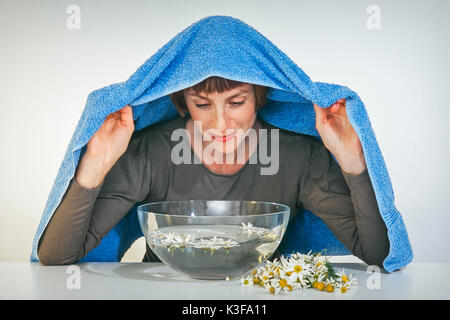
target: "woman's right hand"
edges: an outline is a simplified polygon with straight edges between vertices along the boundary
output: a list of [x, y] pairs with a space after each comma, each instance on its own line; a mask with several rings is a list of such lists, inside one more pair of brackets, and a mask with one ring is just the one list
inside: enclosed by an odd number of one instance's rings
[[87, 149], [78, 166], [75, 178], [78, 183], [83, 187], [90, 189], [98, 187], [102, 182], [109, 171], [121, 156], [126, 151], [134, 129], [133, 115], [131, 106], [128, 105], [114, 113], [108, 115], [98, 131], [92, 136], [87, 145]]

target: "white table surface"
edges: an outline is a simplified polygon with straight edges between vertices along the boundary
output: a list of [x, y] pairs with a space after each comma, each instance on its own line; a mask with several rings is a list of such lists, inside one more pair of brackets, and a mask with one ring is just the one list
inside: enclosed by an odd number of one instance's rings
[[68, 279], [76, 273], [68, 273], [68, 266], [43, 266], [39, 263], [13, 262], [0, 262], [0, 299], [116, 299], [225, 300], [306, 299], [437, 299], [450, 299], [450, 263], [413, 263], [402, 269], [393, 273], [379, 273], [381, 289], [369, 289], [367, 282], [374, 273], [367, 273], [367, 265], [358, 263], [333, 263], [337, 269], [344, 267], [346, 272], [354, 274], [358, 281], [358, 286], [344, 294], [337, 292], [330, 293], [309, 289], [295, 292], [283, 293], [275, 296], [258, 287], [243, 287], [238, 279], [229, 281], [221, 280], [195, 280], [179, 274], [161, 263], [80, 263], [75, 265], [79, 267], [80, 289], [69, 289], [67, 285]]

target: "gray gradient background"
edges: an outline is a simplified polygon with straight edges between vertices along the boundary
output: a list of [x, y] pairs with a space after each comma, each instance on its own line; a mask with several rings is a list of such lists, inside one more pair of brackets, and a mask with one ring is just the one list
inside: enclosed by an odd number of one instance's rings
[[[413, 246], [416, 262], [450, 262], [449, 238], [449, 171], [447, 167], [449, 156], [449, 108], [447, 100], [449, 89], [449, 1], [279, 1], [209, 1], [0, 1], [0, 100], [2, 124], [0, 128], [2, 156], [0, 160], [0, 261], [28, 261], [32, 241], [48, 196], [67, 147], [90, 92], [101, 87], [126, 80], [141, 64], [180, 31], [203, 17], [217, 14], [234, 16], [251, 25], [267, 37], [303, 69], [313, 80], [345, 85], [357, 92], [366, 106], [393, 184], [397, 207], [402, 214]], [[70, 30], [66, 28], [67, 7], [72, 4], [79, 5], [81, 12], [81, 30]], [[365, 26], [369, 15], [366, 10], [369, 5], [377, 5], [381, 10], [381, 30], [370, 30]], [[145, 245], [140, 240], [127, 255], [128, 261], [140, 261]]]

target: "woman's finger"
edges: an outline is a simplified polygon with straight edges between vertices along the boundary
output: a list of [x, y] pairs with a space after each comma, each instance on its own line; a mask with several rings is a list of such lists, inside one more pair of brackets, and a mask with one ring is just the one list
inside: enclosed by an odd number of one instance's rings
[[340, 99], [331, 106], [330, 107], [330, 112], [333, 116], [347, 119], [347, 114], [346, 110], [345, 99]]
[[323, 109], [318, 106], [314, 104], [313, 103], [316, 116], [316, 126], [319, 126], [326, 122], [327, 118], [327, 114], [326, 109]]
[[338, 113], [340, 108], [340, 104], [336, 103], [334, 104], [330, 107], [330, 112], [334, 113]]
[[120, 110], [122, 123], [128, 126], [130, 126], [134, 125], [133, 113], [132, 112], [132, 107], [128, 105], [125, 106], [125, 107]]
[[120, 113], [121, 112], [117, 111], [113, 113], [111, 113], [108, 115], [107, 115], [106, 119], [119, 119], [120, 117]]

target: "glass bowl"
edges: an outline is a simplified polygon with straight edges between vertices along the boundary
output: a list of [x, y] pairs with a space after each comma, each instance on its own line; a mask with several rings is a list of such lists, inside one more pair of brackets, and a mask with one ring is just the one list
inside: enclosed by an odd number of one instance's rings
[[290, 209], [287, 205], [275, 203], [254, 201], [192, 200], [170, 201], [150, 203], [138, 206], [137, 211], [140, 225], [148, 245], [160, 260], [173, 269], [196, 279], [222, 279], [239, 277], [266, 261], [276, 249], [280, 243], [285, 233], [289, 219]]

